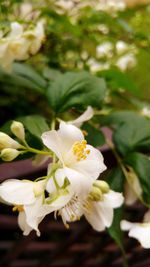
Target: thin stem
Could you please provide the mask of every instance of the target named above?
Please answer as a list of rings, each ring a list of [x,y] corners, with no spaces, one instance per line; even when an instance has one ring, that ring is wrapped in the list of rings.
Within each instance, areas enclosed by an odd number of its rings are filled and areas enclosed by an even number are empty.
[[[48,151],[39,150],[34,148],[30,147],[26,141],[26,140],[23,141],[24,144],[25,145],[21,147],[25,150],[27,150],[24,152],[30,152],[43,155],[47,155],[52,156],[52,152]]]

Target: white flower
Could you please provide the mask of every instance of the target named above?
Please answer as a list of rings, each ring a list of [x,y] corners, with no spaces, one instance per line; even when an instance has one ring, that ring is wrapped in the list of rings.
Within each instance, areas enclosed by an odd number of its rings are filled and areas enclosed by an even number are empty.
[[[144,106],[146,107],[143,107],[142,111],[141,109],[141,114],[148,118],[150,118],[150,107]]]
[[[129,47],[128,44],[121,40],[119,40],[118,42],[117,40],[116,46],[116,50],[118,54],[121,54],[127,51]]]
[[[150,247],[150,211],[149,211],[145,214],[144,218],[144,222],[142,223],[132,223],[125,220],[122,220],[121,223],[121,229],[125,231],[129,231],[129,237],[132,237],[138,240],[143,248],[149,249]]]
[[[89,120],[93,117],[94,113],[93,108],[90,106],[88,106],[84,113],[76,119],[72,121],[68,121],[67,123],[75,125],[76,127],[80,127],[83,123]]]
[[[39,215],[39,210],[43,203],[43,195],[46,181],[44,180],[36,182],[25,180],[24,180],[11,179],[4,182],[0,185],[0,196],[2,200],[6,202],[6,203],[14,206],[13,210],[15,211],[15,210],[19,211],[18,222],[18,223],[20,227],[24,232],[24,236],[30,233],[30,231],[34,229],[37,233],[37,235],[40,235],[39,228],[38,230],[38,225],[44,217],[40,216]]]
[[[97,179],[101,172],[103,172],[106,168],[103,162],[103,156],[98,150],[91,146],[87,144],[86,140],[84,138],[82,131],[73,125],[70,125],[61,121],[59,131],[53,130],[42,134],[42,139],[44,144],[55,153],[59,160],[58,164],[60,166],[56,172],[59,172],[60,176],[67,177],[76,194],[84,196],[90,191],[93,180]]]
[[[121,206],[123,202],[123,197],[121,193],[115,192],[113,190],[109,190],[109,192],[104,194],[102,200],[98,201],[88,201],[88,204],[89,208],[85,209],[84,214],[87,220],[95,230],[99,231],[103,231],[107,226],[107,228],[111,226],[113,219],[114,212],[113,211],[114,208],[117,208]]]
[[[94,58],[90,58],[87,62],[88,65],[91,71],[91,72],[96,73],[96,72],[104,70],[109,69],[110,65],[109,62],[104,62],[106,63],[96,61]]]
[[[129,69],[134,67],[136,64],[136,59],[134,55],[135,54],[129,53],[127,54],[122,56],[117,60],[116,65],[120,70],[125,71]]]
[[[35,55],[39,50],[40,49],[45,38],[44,27],[44,22],[45,24],[44,20],[40,20],[37,24],[35,28],[31,33],[31,36],[32,34],[34,38],[33,39],[31,42],[29,49],[29,53],[32,55]],[[26,37],[27,35],[29,33],[26,33]],[[30,32],[29,35],[30,37]]]
[[[101,10],[105,12],[107,12],[111,14],[113,14],[118,11],[123,11],[126,7],[126,5],[125,0],[100,0],[96,7],[97,10]]]
[[[14,60],[26,60],[32,53],[32,55],[36,53],[37,53],[41,46],[44,38],[44,23],[43,21],[39,21],[36,26],[36,27],[31,30],[27,29],[28,30],[24,31],[23,26],[17,22],[12,22],[11,25],[11,30],[9,34],[5,37],[1,38],[0,43],[0,63],[3,68],[8,71],[11,69],[11,66]]]
[[[64,181],[65,177],[61,177],[61,181],[59,176],[57,176],[54,184],[54,182],[52,178],[48,180],[47,186],[47,190],[52,197],[51,198],[50,204],[43,205],[41,211],[40,209],[40,214],[43,216],[50,213],[50,212],[55,211],[55,216],[58,214],[62,219],[65,226],[69,228],[68,222],[73,222],[79,220],[82,215],[84,215],[93,228],[98,231],[103,231],[106,227],[110,227],[112,223],[113,219],[113,209],[118,207],[122,205],[123,201],[123,197],[121,193],[113,192],[115,191],[110,190],[106,182],[102,181],[95,181],[100,187],[93,187],[92,192],[87,196],[83,199],[78,196],[74,194],[70,185],[65,188],[63,188]],[[57,189],[55,183],[56,183],[63,189],[57,191]]]
[[[113,48],[113,44],[110,42],[105,42],[96,47],[96,53],[97,57],[102,57],[106,56],[107,57],[111,57],[112,55]]]

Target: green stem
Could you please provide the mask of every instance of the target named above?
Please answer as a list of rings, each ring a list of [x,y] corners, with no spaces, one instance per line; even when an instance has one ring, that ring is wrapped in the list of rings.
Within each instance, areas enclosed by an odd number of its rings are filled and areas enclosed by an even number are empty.
[[[46,151],[40,150],[30,147],[26,141],[25,139],[23,142],[24,144],[25,145],[21,147],[26,151],[23,153],[30,152],[37,154],[45,155],[52,156],[53,153],[49,151]]]

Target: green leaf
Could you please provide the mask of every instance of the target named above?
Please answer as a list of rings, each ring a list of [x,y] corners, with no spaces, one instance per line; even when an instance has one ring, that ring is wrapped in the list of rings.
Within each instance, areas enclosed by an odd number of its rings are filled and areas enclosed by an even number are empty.
[[[113,136],[113,140],[115,144],[118,151],[123,155],[125,155],[130,152],[135,151],[144,151],[146,152],[150,150],[150,120],[133,112],[117,112],[113,114],[112,114],[104,119],[103,124],[115,126],[115,128]]]
[[[46,79],[42,79],[44,78],[30,66],[26,64],[14,63],[13,66],[13,70],[15,73],[16,74],[29,80],[35,84],[40,88],[41,88],[41,91],[45,91],[46,86],[47,84],[45,80]]]
[[[106,91],[106,87],[104,79],[98,78],[93,76],[86,72],[75,73],[73,72],[69,72],[58,76],[58,79],[51,83],[48,89],[47,93],[47,97],[50,105],[54,110],[57,113],[62,112],[70,108],[81,105],[86,106],[90,105],[96,107],[100,107],[105,96]]]
[[[0,82],[13,86],[15,86],[23,88],[30,89],[43,94],[44,92],[45,94],[45,88],[46,84],[42,78],[40,78],[40,75],[35,72],[31,67],[24,66],[21,64],[17,64],[14,71],[10,73],[5,72],[4,70],[0,69]]]
[[[41,136],[43,132],[48,131],[50,130],[48,125],[46,121],[46,119],[39,115],[33,115],[29,116],[21,117],[17,120],[20,121],[24,124],[26,128],[32,135],[36,136],[36,137],[41,139]]]
[[[110,88],[116,91],[117,90],[121,88],[126,89],[137,95],[139,90],[137,85],[132,81],[132,78],[131,78],[126,74],[122,72],[116,68],[111,68],[113,69],[105,70],[104,70],[98,73],[99,76],[105,78],[107,83],[108,83]]]
[[[140,183],[143,190],[143,197],[146,202],[150,204],[150,159],[146,156],[140,153],[135,152],[130,154],[125,158],[125,163],[132,167],[137,175]]]
[[[89,134],[86,137],[86,139],[88,143],[89,144],[95,147],[101,146],[101,145],[105,144],[105,139],[104,135],[101,130],[96,128],[90,124],[88,123],[87,123],[83,125],[82,129],[86,131]]]

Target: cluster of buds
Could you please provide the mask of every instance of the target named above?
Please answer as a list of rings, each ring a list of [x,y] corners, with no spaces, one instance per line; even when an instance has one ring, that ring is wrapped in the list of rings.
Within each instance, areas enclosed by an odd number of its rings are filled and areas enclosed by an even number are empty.
[[[8,135],[2,132],[0,132],[0,149],[1,153],[0,155],[2,159],[2,160],[7,161],[11,161],[15,159],[21,152],[20,150],[23,146],[17,141],[12,138]],[[24,142],[25,138],[25,132],[23,124],[20,122],[14,121],[11,125],[11,131],[20,141]]]

